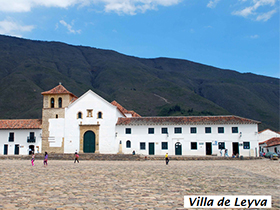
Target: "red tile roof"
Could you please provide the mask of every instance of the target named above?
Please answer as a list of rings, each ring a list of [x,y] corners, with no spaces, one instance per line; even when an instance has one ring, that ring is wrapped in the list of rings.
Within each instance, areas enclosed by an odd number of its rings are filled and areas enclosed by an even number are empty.
[[[125,115],[126,114],[131,114],[133,118],[134,117],[142,117],[140,115],[133,111],[129,111],[125,109],[125,108],[115,101],[114,101],[112,102],[111,103],[111,104],[117,107],[121,113]]]
[[[274,146],[279,145],[280,145],[280,137],[274,137],[270,139],[263,142],[258,143],[261,144],[266,144],[267,146],[266,147]]]
[[[0,120],[0,129],[41,129],[42,125],[42,120],[40,119],[18,119],[14,120],[14,119],[12,120]]]
[[[43,92],[40,94],[44,95],[59,94],[69,94],[76,98],[79,98],[72,93],[68,91],[65,87],[60,84],[59,85],[48,91]]]
[[[236,116],[183,116],[179,117],[143,117],[123,118],[119,118],[117,124],[118,125],[164,125],[173,124],[180,125],[187,124],[191,125],[202,124],[253,124],[258,124],[261,122],[257,121],[248,119]]]

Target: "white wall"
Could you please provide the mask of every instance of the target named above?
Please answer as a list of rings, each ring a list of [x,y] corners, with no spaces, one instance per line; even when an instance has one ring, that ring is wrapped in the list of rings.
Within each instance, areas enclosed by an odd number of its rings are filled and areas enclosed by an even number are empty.
[[[28,155],[29,153],[29,147],[30,145],[34,145],[35,153],[37,153],[38,148],[40,153],[41,151],[41,142],[42,142],[41,138],[42,130],[40,129],[17,129],[11,130],[13,129],[9,130],[0,130],[0,154],[3,155],[4,153],[4,144],[8,145],[8,155],[14,155],[15,149],[15,145],[19,145],[19,155]],[[27,137],[31,136],[30,135],[30,132],[34,132],[34,136],[36,137],[36,142],[34,143],[27,143]],[[14,142],[9,142],[9,135],[10,131],[14,133]]]
[[[259,142],[262,142],[270,139],[276,137],[280,137],[280,134],[276,132],[269,129],[267,129],[259,133]]]
[[[53,119],[49,119],[49,137],[48,142],[49,140],[49,146],[52,147],[61,147],[62,145],[63,140],[64,136],[64,132],[65,120],[62,118],[57,118]]]
[[[83,125],[97,125],[99,122],[99,152],[104,154],[109,153],[113,154],[118,152],[118,143],[115,138],[115,126],[117,122],[118,118],[122,116],[119,112],[116,107],[109,103],[99,96],[91,91],[88,91],[76,101],[67,108],[65,114],[65,136],[64,149],[65,153],[72,153],[80,149],[80,130],[79,126],[82,122]],[[87,110],[92,108],[92,117],[87,117]],[[77,119],[78,112],[82,112],[82,119]],[[98,119],[97,116],[98,112],[102,112],[102,119]]]
[[[171,155],[175,155],[175,143],[179,141],[182,145],[182,155],[206,155],[206,142],[212,142],[212,154],[220,155],[217,142],[225,142],[225,146],[228,150],[228,153],[231,157],[232,151],[232,142],[239,142],[239,155],[248,156],[256,156],[255,151],[258,147],[257,124],[241,124],[239,125],[166,125],[159,125],[121,126],[117,126],[117,140],[122,142],[122,149],[125,154],[131,154],[134,149],[137,154],[149,155],[149,149],[148,142],[155,142],[155,155],[163,155],[168,152]],[[182,134],[174,134],[174,127],[182,127]],[[161,146],[162,142],[168,142],[168,150],[162,150]],[[243,143],[248,141],[250,142],[250,149],[243,149]],[[161,133],[161,127],[168,127],[168,135]],[[197,134],[190,134],[190,127],[197,127]],[[146,150],[140,150],[140,142],[146,142]],[[197,142],[197,150],[191,150],[191,142]],[[132,128],[132,134],[125,134],[125,128]],[[205,131],[205,127],[211,127],[211,133],[206,135]],[[155,132],[154,134],[148,134],[148,128],[154,128]],[[126,141],[131,140],[131,148],[126,148]],[[218,127],[224,127],[224,133],[218,133]],[[238,133],[232,133],[232,127],[238,127]]]

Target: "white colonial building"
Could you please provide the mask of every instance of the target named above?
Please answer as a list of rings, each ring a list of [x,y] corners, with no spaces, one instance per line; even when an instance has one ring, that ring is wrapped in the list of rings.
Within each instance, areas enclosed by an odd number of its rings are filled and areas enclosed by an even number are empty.
[[[236,116],[217,116],[163,117],[142,117],[133,111],[128,111],[115,101],[109,103],[91,90],[88,91],[79,98],[67,90],[61,85],[58,86],[48,91],[42,93],[43,99],[42,120],[25,120],[37,122],[36,126],[26,126],[23,119],[19,126],[14,127],[10,124],[7,124],[8,120],[0,120],[0,141],[2,149],[0,154],[28,154],[30,149],[36,152],[73,153],[77,150],[80,153],[90,153],[113,154],[121,153],[128,154],[133,153],[147,155],[163,155],[167,153],[170,155],[195,155],[199,156],[208,155],[220,155],[220,151],[227,149],[229,155],[236,154],[247,156],[256,156],[259,154],[258,137],[258,125],[260,122]],[[14,137],[14,141],[10,141],[10,132]],[[21,120],[10,120],[18,123]],[[27,139],[33,139],[36,138],[35,142]]]
[[[267,129],[260,132],[259,133],[259,148],[260,152],[264,153],[271,152],[279,153],[280,149],[280,133],[278,132],[273,131],[269,129]]]
[[[28,155],[32,151],[41,152],[41,137],[42,131],[41,127],[42,123],[42,120],[32,119],[26,120],[0,120],[0,143],[1,141],[0,148],[0,154],[7,155],[12,155],[19,154]]]

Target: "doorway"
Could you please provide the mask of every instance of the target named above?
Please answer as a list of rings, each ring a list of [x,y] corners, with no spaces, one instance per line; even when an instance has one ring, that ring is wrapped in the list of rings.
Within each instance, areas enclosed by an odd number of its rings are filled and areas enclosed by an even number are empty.
[[[19,145],[17,144],[16,143],[14,153],[15,155],[19,155]]]
[[[212,155],[212,142],[206,142],[206,155]]]
[[[94,153],[95,151],[95,133],[91,131],[87,131],[86,133],[85,131],[83,142],[83,152],[86,153]]]
[[[34,150],[34,145],[29,145],[29,155],[32,155],[30,154],[35,153]]]
[[[154,155],[155,154],[155,150],[154,143],[149,143],[149,155]]]
[[[179,142],[178,141],[175,145],[175,155],[182,155],[182,144]]]
[[[4,155],[8,155],[8,145],[5,144],[4,147]]]
[[[237,142],[233,142],[232,145],[232,150],[234,155],[239,154],[239,143]]]

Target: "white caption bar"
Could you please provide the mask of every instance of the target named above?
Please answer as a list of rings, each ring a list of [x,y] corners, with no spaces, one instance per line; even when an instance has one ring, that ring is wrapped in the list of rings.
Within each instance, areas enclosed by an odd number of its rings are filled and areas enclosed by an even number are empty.
[[[184,196],[184,208],[244,208],[271,208],[271,203],[272,201],[271,196],[266,196],[260,195],[254,196],[248,195],[250,196],[244,195],[230,196],[222,195],[218,196],[198,195],[194,195],[190,196]]]

